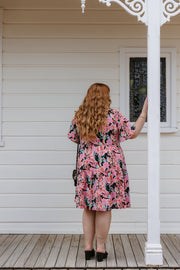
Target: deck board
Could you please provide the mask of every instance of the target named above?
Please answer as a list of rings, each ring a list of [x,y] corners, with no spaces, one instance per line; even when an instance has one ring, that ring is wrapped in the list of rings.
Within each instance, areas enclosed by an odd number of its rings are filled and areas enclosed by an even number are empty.
[[[123,247],[122,242],[122,241],[119,234],[114,234],[113,236],[113,240],[114,244],[115,252],[116,257],[117,265],[119,265],[123,267],[127,267],[127,263]]]
[[[36,235],[31,235],[31,237],[25,248],[18,258],[15,264],[14,265],[15,268],[22,267],[26,266],[25,265],[25,261],[26,262],[33,249],[37,242],[40,237],[40,235],[38,234],[34,234]],[[8,260],[7,262],[7,268],[8,266]]]
[[[165,243],[163,239],[161,242],[164,254],[164,256],[166,259],[169,266],[178,266],[178,265],[173,255],[169,250],[167,245]]]
[[[129,234],[129,240],[134,254],[136,262],[138,266],[146,266],[143,253],[141,249],[141,247],[135,234]]]
[[[3,264],[3,267],[13,267],[18,259],[22,253],[24,249],[27,245],[32,237],[32,235],[25,235],[22,240],[20,244],[16,247],[18,248],[15,248],[13,253],[9,256],[8,260]]]
[[[85,267],[86,264],[84,252],[84,236],[82,233],[80,236],[79,247],[77,255],[76,266],[77,267]],[[92,263],[94,264],[91,266],[95,266],[94,262],[95,264],[95,261],[94,260],[90,260],[91,264]]]
[[[46,263],[46,262],[51,250],[56,237],[57,236],[52,234],[50,235],[49,236],[41,252],[34,266],[35,267],[42,267],[42,266],[44,267]]]
[[[114,245],[113,241],[112,236],[110,233],[107,237],[106,246],[107,251],[108,249],[107,265],[107,267],[115,267],[117,266],[115,254]]]
[[[37,260],[40,255],[45,243],[47,240],[49,235],[47,234],[41,234],[39,238],[32,250],[32,251],[29,256],[25,263],[24,267],[31,268],[33,268],[34,267]]]
[[[180,266],[180,253],[175,246],[168,237],[167,235],[163,234],[162,233],[161,237],[169,250],[169,251],[172,255],[176,261],[178,266],[179,264]]]
[[[75,235],[72,236],[72,239],[70,247],[67,258],[66,265],[64,265],[68,268],[69,267],[75,267],[76,263],[77,251],[78,251],[79,241],[80,236],[75,234]]]
[[[69,234],[65,235],[63,241],[61,249],[59,254],[58,255],[57,260],[55,266],[56,267],[64,267],[66,263],[66,261],[68,254],[71,242],[72,236],[73,235],[67,235]]]
[[[167,235],[172,242],[173,244],[179,252],[180,254],[180,239],[178,239],[177,235],[173,234],[167,234]]]
[[[137,264],[132,250],[128,236],[128,234],[122,234],[121,236],[122,242],[124,249],[127,262],[127,266],[130,267],[137,267]]]
[[[140,270],[151,269],[158,270],[162,269],[167,270],[180,269],[180,234],[161,234],[161,238],[160,238],[163,250],[163,266],[146,266],[144,257],[145,247],[145,242],[147,238],[147,234],[109,234],[105,246],[108,253],[108,258],[101,262],[97,262],[96,257],[91,260],[86,261],[84,251],[84,234],[4,234],[0,234],[0,269],[18,269],[16,270],[24,269],[45,269],[52,270],[56,268],[63,270],[76,269],[93,270],[100,268],[106,270],[110,269],[127,270],[139,269]],[[94,238],[94,247],[96,250],[96,238]]]
[[[0,246],[0,262],[2,257],[3,260],[3,256],[2,256],[6,249],[6,247],[7,249],[9,245],[10,247],[10,244],[14,241],[15,237],[16,239],[18,235],[14,235],[10,234],[4,241],[4,238]],[[1,238],[0,240],[1,242]]]
[[[19,245],[21,241],[24,237],[24,235],[18,235],[11,243],[8,247],[3,253],[0,258],[0,267],[1,267],[5,264],[9,264],[9,258],[13,252],[18,247],[18,243]]]
[[[51,250],[46,262],[45,267],[46,268],[54,267],[59,253],[60,251],[63,240],[64,235],[62,234],[58,234],[58,236],[57,234]]]
[[[140,246],[143,254],[144,257],[145,255],[145,245],[146,239],[144,235],[142,234],[136,234],[136,236],[138,240]]]

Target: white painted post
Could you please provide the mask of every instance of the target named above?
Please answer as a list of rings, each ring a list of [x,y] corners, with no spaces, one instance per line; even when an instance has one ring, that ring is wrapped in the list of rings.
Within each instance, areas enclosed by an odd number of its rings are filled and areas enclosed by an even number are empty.
[[[160,243],[160,195],[159,191],[160,181],[160,117],[160,23],[161,9],[162,5],[161,0],[147,0],[148,39],[148,45],[147,43],[148,51],[148,220],[147,241],[145,244],[145,261],[146,265],[163,265],[162,247]]]

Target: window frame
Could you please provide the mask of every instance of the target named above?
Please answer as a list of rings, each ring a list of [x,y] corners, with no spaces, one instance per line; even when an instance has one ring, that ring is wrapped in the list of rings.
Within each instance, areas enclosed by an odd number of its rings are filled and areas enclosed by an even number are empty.
[[[164,133],[175,132],[179,129],[177,128],[176,115],[176,48],[161,48],[160,56],[166,58],[166,90],[167,88],[166,96],[167,108],[166,106],[167,118],[167,122],[160,122],[160,132]],[[147,57],[147,48],[120,48],[120,110],[128,119],[130,118],[129,113],[129,84],[129,71],[130,73],[129,66],[129,61],[131,57]],[[144,126],[141,131],[141,132],[147,133],[147,122],[145,122]],[[129,123],[134,124],[134,121]]]
[[[2,39],[3,23],[3,8],[0,8],[0,147],[4,146],[4,142],[2,140]]]

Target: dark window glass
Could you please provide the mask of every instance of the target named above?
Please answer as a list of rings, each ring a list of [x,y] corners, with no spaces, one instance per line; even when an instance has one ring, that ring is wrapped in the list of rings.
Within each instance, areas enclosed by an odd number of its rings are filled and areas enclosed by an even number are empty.
[[[145,57],[133,57],[131,58],[130,59],[130,90],[129,109],[130,109],[129,113],[130,117],[129,118],[131,122],[135,122],[139,116],[141,112],[143,105],[145,99],[147,95],[147,58]],[[160,121],[162,122],[166,122],[166,68],[166,58],[161,57],[160,62]]]

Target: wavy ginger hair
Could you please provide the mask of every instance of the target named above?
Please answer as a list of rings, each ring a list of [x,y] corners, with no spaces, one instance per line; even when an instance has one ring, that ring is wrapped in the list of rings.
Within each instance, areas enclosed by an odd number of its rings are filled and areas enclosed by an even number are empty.
[[[86,95],[82,103],[77,111],[75,111],[75,117],[77,121],[77,127],[79,130],[79,135],[86,141],[88,141],[88,139],[95,139],[98,132],[103,130],[104,125],[108,124],[107,123],[107,117],[108,109],[111,103],[110,92],[110,88],[106,84],[100,83],[94,83],[89,87]]]

